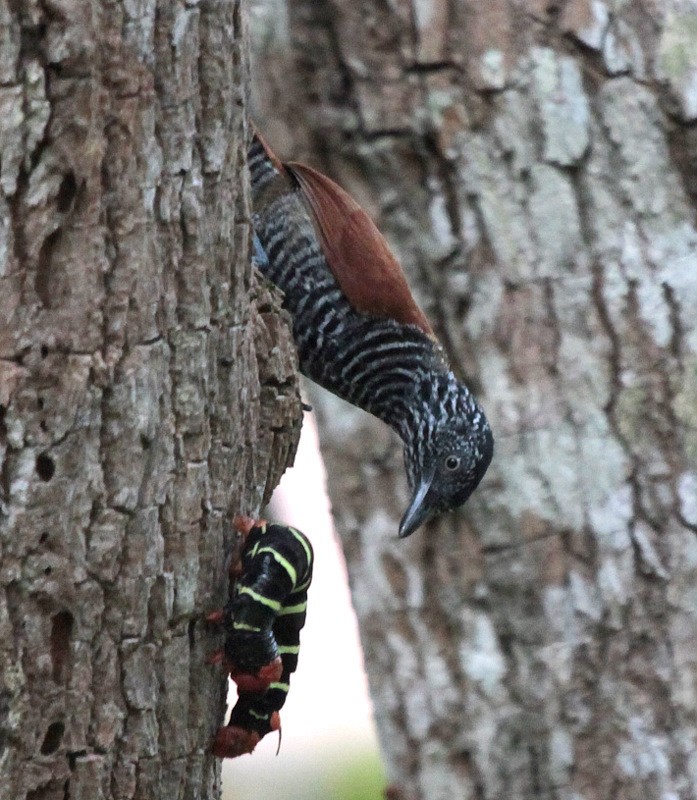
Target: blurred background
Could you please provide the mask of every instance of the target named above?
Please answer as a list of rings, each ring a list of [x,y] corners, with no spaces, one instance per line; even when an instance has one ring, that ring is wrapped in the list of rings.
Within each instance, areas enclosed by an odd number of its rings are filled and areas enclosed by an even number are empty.
[[[308,796],[337,800],[371,800],[382,797],[385,782],[375,732],[356,620],[351,604],[345,563],[334,532],[314,416],[306,412],[295,466],[285,474],[273,497],[267,516],[299,528],[311,539],[315,554],[314,578],[309,594],[307,621],[301,635],[301,649],[298,671],[292,676],[290,693],[281,714],[283,733],[280,751],[277,756],[278,736],[268,735],[252,755],[223,762],[223,800],[255,800],[272,797],[276,800],[305,800]],[[229,704],[233,705],[236,699],[235,687],[230,683]]]

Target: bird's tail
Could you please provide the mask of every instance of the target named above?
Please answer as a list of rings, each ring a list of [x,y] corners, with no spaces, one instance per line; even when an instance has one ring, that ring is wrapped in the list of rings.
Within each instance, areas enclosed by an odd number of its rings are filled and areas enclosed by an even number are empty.
[[[279,175],[286,175],[286,169],[270,148],[254,125],[252,124],[253,135],[248,151],[248,163],[253,193],[257,193],[271,181],[278,179]]]

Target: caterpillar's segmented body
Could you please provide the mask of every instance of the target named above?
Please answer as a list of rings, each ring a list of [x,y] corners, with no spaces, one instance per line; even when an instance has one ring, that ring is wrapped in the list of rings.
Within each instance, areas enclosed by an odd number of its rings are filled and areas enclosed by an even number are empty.
[[[312,578],[313,558],[312,546],[304,534],[290,526],[262,521],[251,525],[241,557],[241,573],[236,583],[232,597],[223,614],[226,637],[224,652],[231,676],[238,684],[239,696],[227,726],[218,731],[212,752],[221,757],[232,757],[252,751],[260,739],[280,726],[278,714],[287,697],[290,677],[297,667],[301,630],[305,623],[308,591]]]

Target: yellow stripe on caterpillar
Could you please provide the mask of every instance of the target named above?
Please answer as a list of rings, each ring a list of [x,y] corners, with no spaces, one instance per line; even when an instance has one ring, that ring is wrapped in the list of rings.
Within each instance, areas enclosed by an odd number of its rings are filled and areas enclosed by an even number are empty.
[[[294,587],[297,581],[297,574],[296,570],[290,562],[281,555],[278,551],[271,547],[268,546],[259,548],[256,552],[256,555],[263,553],[270,553],[278,564],[284,568],[288,574]]]
[[[242,622],[233,622],[233,630],[240,631],[260,632],[262,628],[255,626]]]
[[[278,612],[278,616],[304,613],[307,608],[307,601],[291,606],[286,606],[281,608]]]
[[[281,606],[280,602],[273,600],[262,595],[250,588],[245,586],[243,586],[238,588],[238,594],[246,594],[256,601],[270,608],[277,613],[285,613],[281,610]]]
[[[312,565],[313,559],[312,549],[308,546],[308,541],[304,534],[303,534],[295,528],[288,526],[288,529],[302,546],[306,554],[308,568]]]

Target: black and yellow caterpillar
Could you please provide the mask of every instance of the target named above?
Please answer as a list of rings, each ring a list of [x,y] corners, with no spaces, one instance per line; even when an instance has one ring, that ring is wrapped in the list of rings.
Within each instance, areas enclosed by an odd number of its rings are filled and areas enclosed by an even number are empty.
[[[307,604],[307,592],[312,579],[313,549],[307,537],[295,528],[281,524],[237,518],[238,530],[248,533],[242,552],[239,573],[231,598],[222,615],[225,632],[224,661],[238,687],[239,696],[226,727],[218,729],[212,752],[218,757],[233,757],[250,752],[267,733],[280,728],[279,712],[286,700],[290,677],[297,667],[300,632],[305,623]]]

